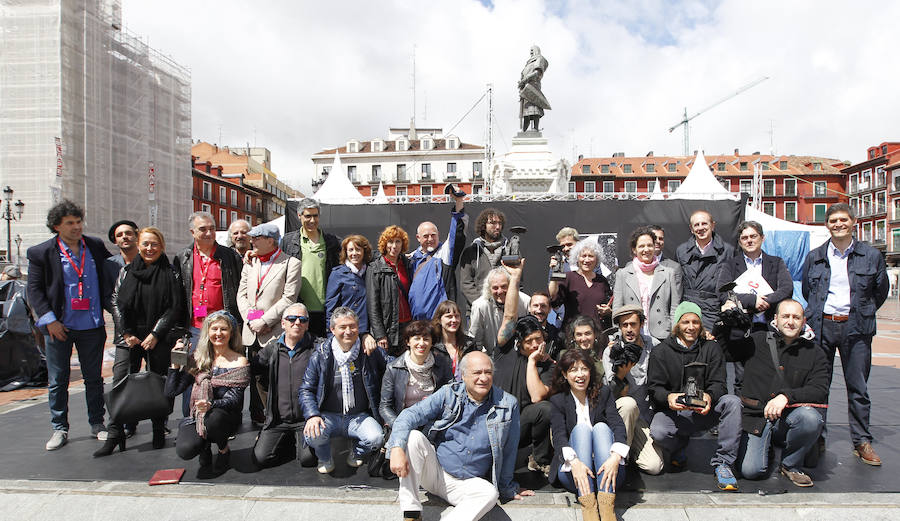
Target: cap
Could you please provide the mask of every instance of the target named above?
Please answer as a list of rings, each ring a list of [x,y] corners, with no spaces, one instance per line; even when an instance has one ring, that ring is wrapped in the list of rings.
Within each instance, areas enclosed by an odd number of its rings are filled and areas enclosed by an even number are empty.
[[[698,318],[702,320],[701,308],[696,304],[692,302],[688,301],[682,301],[676,308],[673,319],[673,324],[678,323],[684,314],[688,313],[692,313],[696,314]]]
[[[131,226],[136,232],[139,230],[139,226],[133,221],[125,219],[126,220],[120,220],[113,223],[108,232],[108,238],[111,243],[115,244],[115,230],[120,226],[124,224]]]
[[[256,226],[251,229],[248,234],[251,237],[268,237],[274,239],[276,242],[280,240],[280,233],[279,228],[274,224],[268,223],[264,223]]]
[[[17,266],[13,265],[9,265],[3,268],[2,273],[6,275],[11,279],[19,279],[22,275],[21,270]]]
[[[633,304],[629,304],[620,307],[615,310],[612,316],[612,322],[618,324],[618,319],[624,316],[629,315],[633,313],[638,313],[643,321],[645,317],[643,309],[640,305]]]

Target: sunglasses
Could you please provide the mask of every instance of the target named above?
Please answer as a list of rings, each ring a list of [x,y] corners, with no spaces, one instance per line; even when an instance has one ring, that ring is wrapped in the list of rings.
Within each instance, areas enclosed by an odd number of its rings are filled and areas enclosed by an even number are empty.
[[[284,317],[284,319],[285,320],[292,323],[298,321],[299,319],[300,323],[306,323],[309,321],[309,317],[305,316],[291,315]]]

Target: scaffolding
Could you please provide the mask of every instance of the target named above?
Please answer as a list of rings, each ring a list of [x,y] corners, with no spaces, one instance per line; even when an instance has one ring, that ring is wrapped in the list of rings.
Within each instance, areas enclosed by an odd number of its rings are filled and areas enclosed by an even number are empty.
[[[25,220],[17,227],[26,247],[47,239],[48,232],[44,225],[47,210],[62,196],[86,207],[86,233],[105,237],[108,224],[125,217],[145,226],[156,212],[158,226],[169,239],[169,252],[188,242],[184,229],[192,208],[190,71],[122,29],[120,0],[89,0],[85,2],[34,0],[4,0],[0,12],[0,109],[0,179],[14,188],[26,204]],[[58,176],[56,138],[62,143],[62,167]],[[151,185],[151,168],[156,181]]]

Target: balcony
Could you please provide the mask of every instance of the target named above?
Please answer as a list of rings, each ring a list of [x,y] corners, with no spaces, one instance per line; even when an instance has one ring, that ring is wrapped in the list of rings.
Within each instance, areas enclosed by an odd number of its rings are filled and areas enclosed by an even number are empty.
[[[407,184],[411,181],[410,180],[407,174],[403,173],[404,174],[398,174],[396,179],[394,182],[397,184]]]
[[[900,177],[894,179],[893,185],[891,187],[891,195],[893,195],[900,194]]]
[[[379,184],[382,180],[381,176],[379,175],[374,175],[370,178],[369,183],[371,185],[375,185]]]
[[[429,173],[422,173],[420,176],[420,182],[433,182],[434,180],[431,174]]]

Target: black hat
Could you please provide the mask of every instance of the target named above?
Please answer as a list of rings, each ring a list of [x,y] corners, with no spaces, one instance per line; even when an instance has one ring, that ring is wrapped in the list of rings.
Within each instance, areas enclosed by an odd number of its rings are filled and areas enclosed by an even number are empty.
[[[115,244],[115,230],[121,225],[125,224],[130,226],[137,232],[139,229],[138,225],[134,222],[130,220],[124,219],[125,220],[120,220],[113,223],[108,232],[108,238],[111,243]]]

